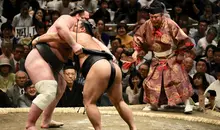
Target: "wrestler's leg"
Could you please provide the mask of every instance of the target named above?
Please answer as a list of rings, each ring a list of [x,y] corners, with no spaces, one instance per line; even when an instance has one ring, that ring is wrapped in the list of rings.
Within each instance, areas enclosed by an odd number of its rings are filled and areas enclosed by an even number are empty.
[[[130,108],[128,106],[124,101],[122,95],[122,88],[121,79],[122,81],[121,73],[120,69],[116,66],[116,74],[115,81],[114,83],[108,91],[107,93],[108,93],[109,98],[112,103],[116,108],[120,115],[123,119],[129,126],[130,130],[136,130],[136,127],[134,123],[132,112]]]
[[[26,125],[26,130],[37,130],[36,125],[35,127],[36,122],[40,116],[42,112],[42,110],[34,104],[32,104],[29,111],[28,115],[28,119]]]
[[[96,105],[96,103],[100,96],[103,94],[107,87],[108,82],[110,75],[110,65],[108,61],[104,60],[100,60],[95,63],[90,70],[86,78],[86,79],[83,91],[83,96],[84,104],[87,115],[95,130],[101,130],[101,116],[99,111]]]
[[[61,98],[65,90],[66,86],[66,82],[63,77],[63,72],[60,72],[58,76],[58,83],[57,94],[55,100],[45,109],[43,113],[43,117],[41,125],[41,128],[57,127],[59,127],[65,125],[61,122],[57,122],[53,120],[50,119],[52,119],[52,115],[55,108],[57,104]]]
[[[38,83],[44,80],[48,80],[56,82],[55,81],[55,80],[52,72],[49,66],[42,58],[39,54],[37,50],[35,49],[33,49],[29,54],[26,59],[25,66],[26,69],[29,76],[33,83],[34,84]],[[28,115],[28,119],[26,125],[26,129],[29,130],[36,130],[36,129],[35,125],[37,120],[43,111],[40,107],[33,103],[32,104]],[[45,87],[47,87],[46,85]]]

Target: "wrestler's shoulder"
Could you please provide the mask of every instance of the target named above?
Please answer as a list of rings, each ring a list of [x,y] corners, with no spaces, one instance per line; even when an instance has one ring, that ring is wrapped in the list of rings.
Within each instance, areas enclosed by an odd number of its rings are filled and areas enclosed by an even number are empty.
[[[72,16],[65,14],[64,14],[59,17],[70,17],[71,19]]]
[[[83,36],[85,36],[82,38],[88,37],[86,38],[91,38],[91,35],[90,35],[86,33],[78,33],[78,35]]]
[[[72,19],[73,17],[69,15],[62,15],[57,19],[66,19],[64,20],[68,19]],[[67,21],[66,20],[66,22],[67,22]]]

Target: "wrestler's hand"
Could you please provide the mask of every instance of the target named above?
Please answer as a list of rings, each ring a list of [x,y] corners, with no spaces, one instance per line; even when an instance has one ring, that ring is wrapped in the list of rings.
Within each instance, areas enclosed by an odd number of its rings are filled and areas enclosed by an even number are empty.
[[[39,39],[39,37],[36,37],[32,42],[33,47],[34,46],[38,43]]]
[[[76,43],[72,45],[72,48],[75,55],[79,55],[79,54],[83,53],[83,49],[82,51],[83,46],[77,43]]]

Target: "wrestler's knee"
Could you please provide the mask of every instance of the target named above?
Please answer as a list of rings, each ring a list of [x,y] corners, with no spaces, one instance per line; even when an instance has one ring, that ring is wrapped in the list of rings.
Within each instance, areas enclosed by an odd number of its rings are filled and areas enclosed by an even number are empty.
[[[121,95],[109,94],[108,92],[108,96],[113,106],[114,105],[115,106],[119,105],[120,102],[123,101],[123,97],[119,96]]]
[[[87,96],[83,94],[83,103],[85,107],[86,107],[92,104],[96,104],[97,100],[94,96],[88,94]]]
[[[41,81],[35,84],[35,86],[36,90],[40,93],[33,101],[33,103],[39,107],[39,108],[43,110],[56,98],[57,90],[57,82],[54,80],[44,80],[42,81]]]
[[[88,96],[85,96],[83,93],[83,103],[85,106],[92,103],[92,101],[89,97],[88,99]]]

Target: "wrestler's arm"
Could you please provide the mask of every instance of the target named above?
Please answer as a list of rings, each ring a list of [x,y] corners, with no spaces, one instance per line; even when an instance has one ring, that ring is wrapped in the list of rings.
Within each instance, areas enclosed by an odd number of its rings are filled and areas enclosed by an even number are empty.
[[[64,17],[59,18],[55,25],[54,25],[56,28],[58,32],[58,34],[61,38],[62,39],[69,44],[72,48],[74,53],[81,53],[82,51],[82,47],[81,45],[76,43],[76,40],[72,37],[71,30],[70,30],[74,25],[75,24],[74,20],[72,20],[71,18],[71,22],[67,22],[70,20],[70,17],[66,18],[68,17],[62,16]]]
[[[32,44],[34,47],[37,43],[42,42],[55,42],[64,43],[64,39],[63,41],[59,36],[58,33],[46,33],[36,38],[32,41]]]

